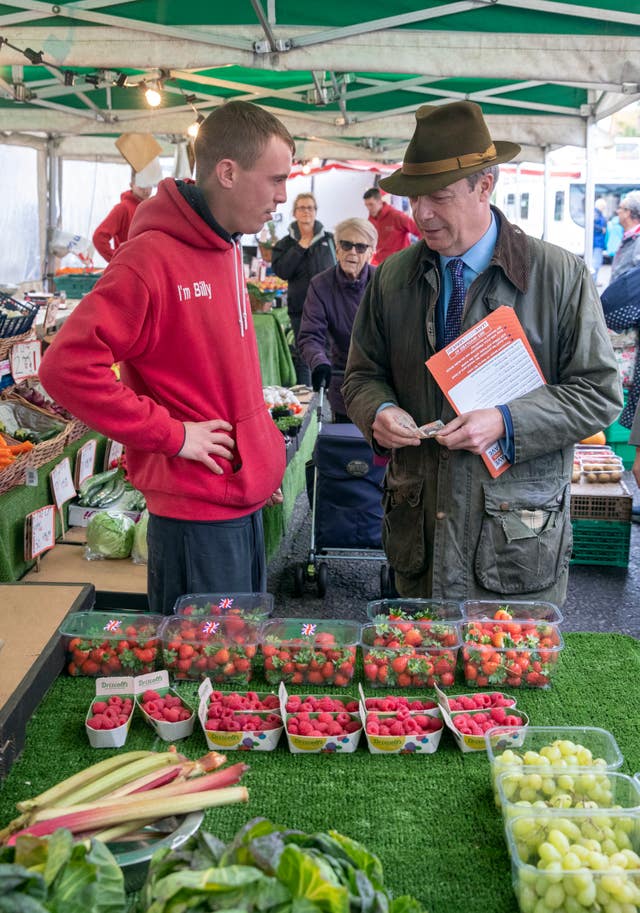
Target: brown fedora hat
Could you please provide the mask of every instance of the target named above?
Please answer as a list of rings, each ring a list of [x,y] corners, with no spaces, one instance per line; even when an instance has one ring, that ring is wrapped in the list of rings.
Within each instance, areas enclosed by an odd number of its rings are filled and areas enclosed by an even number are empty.
[[[416,128],[404,156],[402,167],[389,176],[379,181],[379,186],[389,193],[405,196],[416,196],[433,193],[467,176],[497,164],[511,160],[520,152],[520,146],[514,143],[492,140],[479,105],[468,101],[461,101],[439,106],[421,106],[416,112]]]

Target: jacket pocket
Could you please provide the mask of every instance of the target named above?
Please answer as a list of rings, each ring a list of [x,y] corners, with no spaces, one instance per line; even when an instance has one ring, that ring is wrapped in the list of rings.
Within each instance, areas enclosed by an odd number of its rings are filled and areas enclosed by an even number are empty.
[[[388,479],[383,500],[384,512],[382,539],[384,549],[391,566],[401,575],[409,577],[421,575],[426,570],[427,564],[425,541],[423,499],[423,481],[416,481],[397,483]]]
[[[552,585],[569,563],[572,546],[572,533],[568,507],[569,485],[557,478],[507,482],[502,481],[494,488],[491,483],[483,483],[485,507],[475,558],[474,568],[477,581],[487,590],[505,594],[536,592]]]
[[[268,410],[261,404],[254,412],[237,422],[235,430],[235,450],[232,462],[232,472],[226,476],[226,486],[223,503],[233,507],[253,509],[265,502],[281,484],[286,466],[286,451],[283,436],[273,421]]]

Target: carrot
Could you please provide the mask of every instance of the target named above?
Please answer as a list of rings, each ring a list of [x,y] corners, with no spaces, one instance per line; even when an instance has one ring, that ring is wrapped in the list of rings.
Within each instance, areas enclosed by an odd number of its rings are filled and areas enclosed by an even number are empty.
[[[11,454],[16,455],[28,452],[33,449],[33,443],[29,441],[25,441],[19,444],[10,446],[8,449]]]

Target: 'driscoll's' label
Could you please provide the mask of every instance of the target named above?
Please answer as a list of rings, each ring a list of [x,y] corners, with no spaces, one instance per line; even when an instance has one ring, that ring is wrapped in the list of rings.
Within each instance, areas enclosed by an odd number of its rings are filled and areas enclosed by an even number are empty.
[[[240,743],[242,739],[248,733],[236,732],[217,732],[214,734],[208,730],[206,733],[208,741],[216,745],[229,747],[234,746]]]
[[[328,740],[327,738],[305,736],[301,737],[289,734],[289,738],[292,745],[303,751],[318,751],[324,747]]]
[[[368,737],[370,745],[380,751],[389,752],[397,752],[403,748],[407,737],[400,737],[386,736],[380,737],[369,735]]]

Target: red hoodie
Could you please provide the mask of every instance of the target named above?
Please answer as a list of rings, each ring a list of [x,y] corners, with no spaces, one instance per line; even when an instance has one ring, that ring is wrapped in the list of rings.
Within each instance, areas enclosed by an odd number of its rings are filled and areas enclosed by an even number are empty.
[[[382,207],[376,217],[369,215],[369,221],[376,229],[378,233],[378,242],[375,253],[371,261],[372,265],[378,265],[393,253],[410,246],[411,242],[411,234],[420,238],[420,232],[413,219],[405,213],[398,210],[389,204],[383,202]]]
[[[262,507],[281,482],[285,466],[284,441],[264,404],[256,340],[252,319],[248,316],[240,245],[223,240],[186,202],[173,179],[161,181],[157,195],[137,211],[128,243],[121,248],[91,293],[85,296],[58,333],[43,359],[39,376],[48,393],[91,427],[127,446],[127,462],[132,483],[144,493],[151,513],[175,519],[213,521],[246,515]],[[218,418],[230,422],[235,443],[234,460],[217,459],[225,474],[217,475],[199,462],[176,457],[184,442],[183,421],[199,422]],[[110,365],[121,361],[122,383],[117,382]]]
[[[96,229],[93,235],[93,243],[97,251],[109,263],[118,247],[127,240],[132,219],[141,200],[130,191],[126,191],[121,194],[120,203],[116,204],[106,217]],[[110,245],[113,240],[113,247]]]

